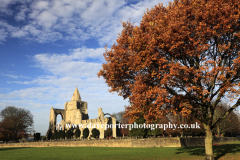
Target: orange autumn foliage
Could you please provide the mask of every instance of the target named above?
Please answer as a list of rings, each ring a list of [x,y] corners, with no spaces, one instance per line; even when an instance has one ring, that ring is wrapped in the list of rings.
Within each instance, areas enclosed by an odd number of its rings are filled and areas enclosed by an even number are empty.
[[[129,22],[123,24],[123,31],[116,41],[118,42],[112,46],[110,51],[106,51],[104,55],[106,62],[103,67],[97,75],[104,77],[109,87],[111,92],[115,91],[125,98],[129,98],[131,105],[126,108],[127,114],[132,122],[137,118],[143,115],[146,120],[150,122],[168,112],[180,111],[186,114],[194,114],[198,119],[207,124],[208,122],[204,120],[204,115],[200,116],[198,112],[202,114],[207,114],[209,109],[214,110],[219,102],[224,97],[230,100],[236,99],[239,94],[240,59],[239,55],[240,29],[240,6],[240,2],[237,0],[224,1],[226,0],[212,0],[208,1],[196,0],[182,0],[171,3],[166,7],[161,4],[157,5],[153,8],[145,13],[139,27],[135,26]],[[215,103],[210,103],[215,99]]]

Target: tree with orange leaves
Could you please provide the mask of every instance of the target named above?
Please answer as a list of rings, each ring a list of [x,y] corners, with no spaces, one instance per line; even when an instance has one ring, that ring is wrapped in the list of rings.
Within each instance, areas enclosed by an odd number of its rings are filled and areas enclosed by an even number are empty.
[[[127,113],[131,121],[143,116],[149,123],[168,113],[173,113],[180,112],[184,115],[192,114],[203,124],[206,132],[205,145],[206,159],[213,159],[212,140],[212,132],[213,128],[235,109],[240,105],[239,93],[240,79],[240,0],[176,0],[165,7],[161,4],[157,5],[153,8],[145,13],[139,27],[129,22],[123,24],[123,30],[116,41],[117,43],[112,46],[110,51],[106,50],[104,54],[106,62],[98,74],[98,76],[103,76],[110,89],[111,93],[115,91],[125,98],[129,98],[130,104],[126,109]],[[213,124],[214,111],[223,98],[228,99],[233,104],[224,115],[220,117]]]

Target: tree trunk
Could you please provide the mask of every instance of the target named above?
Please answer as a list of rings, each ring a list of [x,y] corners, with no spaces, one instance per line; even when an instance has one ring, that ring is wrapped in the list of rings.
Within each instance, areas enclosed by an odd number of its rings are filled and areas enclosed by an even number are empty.
[[[180,133],[182,138],[184,134],[182,130]]]
[[[219,138],[220,136],[220,127],[217,127],[217,134]]]
[[[206,126],[206,131],[205,144],[205,148],[206,158],[204,159],[209,160],[214,160],[213,156],[212,141],[213,140],[211,126],[209,125]]]

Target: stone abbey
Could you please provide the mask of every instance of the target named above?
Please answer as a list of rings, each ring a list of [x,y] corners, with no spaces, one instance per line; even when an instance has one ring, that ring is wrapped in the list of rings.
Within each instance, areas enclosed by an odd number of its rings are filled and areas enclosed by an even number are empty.
[[[68,125],[79,125],[83,126],[79,128],[81,132],[81,136],[79,137],[82,137],[84,128],[88,128],[89,130],[89,135],[90,137],[91,133],[93,127],[90,126],[98,126],[94,128],[96,128],[99,130],[100,134],[99,138],[101,139],[104,138],[104,131],[106,128],[101,126],[108,126],[106,125],[112,126],[116,126],[116,118],[111,116],[111,114],[110,117],[103,117],[110,114],[104,114],[101,107],[98,110],[98,115],[97,119],[89,119],[88,112],[88,106],[87,102],[82,101],[78,90],[76,86],[76,88],[70,102],[66,102],[65,105],[64,109],[57,109],[52,107],[50,110],[49,126],[49,130],[55,131],[56,128],[58,130],[61,125],[61,129],[68,129],[66,130],[70,129],[65,126]],[[62,120],[59,125],[56,125],[56,118],[58,114],[60,114],[62,118]],[[116,138],[116,127],[112,127],[112,136]]]

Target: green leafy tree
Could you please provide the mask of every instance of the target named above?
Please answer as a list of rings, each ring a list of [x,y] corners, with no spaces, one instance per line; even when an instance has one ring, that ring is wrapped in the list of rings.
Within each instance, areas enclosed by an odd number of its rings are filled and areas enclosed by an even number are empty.
[[[151,130],[147,128],[144,128],[143,124],[145,123],[145,119],[142,117],[140,118],[136,120],[135,119],[135,123],[138,128],[135,127],[130,130],[129,132],[129,136],[132,137],[136,136],[137,137],[141,137],[145,138],[148,134],[148,132]]]

